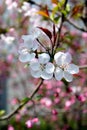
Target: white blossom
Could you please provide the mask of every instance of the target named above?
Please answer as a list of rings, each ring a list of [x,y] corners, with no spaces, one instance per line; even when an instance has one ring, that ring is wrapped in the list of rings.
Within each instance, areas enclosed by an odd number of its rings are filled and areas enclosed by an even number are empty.
[[[40,77],[47,80],[52,78],[53,76],[54,69],[54,65],[50,62],[49,63],[50,57],[48,54],[44,53],[43,53],[38,56],[38,60],[35,60],[30,63],[30,66],[31,70],[30,68],[31,74],[34,78],[40,78]]]
[[[17,50],[17,46],[15,37],[11,36],[7,36],[1,35],[0,44],[0,53],[7,54],[5,55],[14,54],[16,56],[17,51],[15,50]]]
[[[22,38],[24,41],[22,45],[20,46],[19,51],[19,60],[22,62],[28,62],[35,58],[35,53],[34,52],[38,47],[37,41],[35,39],[32,35],[23,35]]]
[[[60,79],[65,78],[66,81],[70,82],[74,79],[73,78],[72,74],[75,74],[79,72],[79,67],[78,66],[71,63],[72,59],[71,54],[67,52],[68,53],[59,52],[54,55],[54,59],[56,63],[55,72],[54,73],[56,80],[62,80]]]

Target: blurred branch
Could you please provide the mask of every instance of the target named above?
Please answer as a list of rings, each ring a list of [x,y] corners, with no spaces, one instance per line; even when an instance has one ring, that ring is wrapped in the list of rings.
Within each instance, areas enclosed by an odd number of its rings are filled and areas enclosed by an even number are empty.
[[[86,32],[87,32],[87,30],[84,29],[79,27],[73,23],[68,19],[66,17],[66,21],[75,28],[79,30],[79,31]]]
[[[0,29],[0,34],[5,34],[9,31],[7,29],[1,28]]]
[[[32,99],[34,96],[38,91],[40,87],[43,82],[43,79],[40,79],[39,83],[38,83],[36,88],[35,89],[28,98],[28,100],[24,100],[26,101],[20,103],[19,105],[14,111],[7,115],[1,117],[0,120],[1,121],[6,120],[12,117],[13,116],[24,106],[31,100],[32,100]]]
[[[87,69],[87,65],[83,65],[78,67],[81,69]]]
[[[31,4],[32,6],[33,4],[39,7],[40,7],[42,6],[34,1],[30,0],[23,0]]]

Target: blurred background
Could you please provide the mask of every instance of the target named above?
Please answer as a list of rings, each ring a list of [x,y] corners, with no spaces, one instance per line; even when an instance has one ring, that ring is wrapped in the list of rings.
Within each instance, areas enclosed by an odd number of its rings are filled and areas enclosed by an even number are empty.
[[[29,68],[19,61],[18,56],[19,56],[18,51],[21,41],[21,36],[24,35],[29,34],[34,27],[41,27],[46,28],[52,31],[53,27],[53,21],[58,28],[60,25],[60,15],[63,11],[65,14],[67,19],[64,23],[61,30],[60,38],[61,46],[60,48],[65,50],[71,53],[73,57],[73,62],[78,65],[87,65],[87,6],[87,1],[77,0],[69,0],[67,6],[67,10],[65,13],[63,9],[63,4],[64,0],[58,0],[60,1],[52,0],[11,0],[0,0],[0,117],[6,114],[8,114],[16,108],[24,98],[29,96],[34,90],[39,79],[35,79],[30,75]],[[33,101],[31,101],[10,119],[4,121],[0,121],[0,130],[20,130],[18,129],[25,130],[29,129],[36,130],[49,130],[47,129],[54,130],[87,130],[87,68],[85,69],[81,69],[78,75],[75,75],[73,82],[69,83],[62,81],[56,81],[53,79],[50,81],[44,81],[39,92],[35,96]],[[50,19],[46,17],[47,13],[48,10],[50,17]],[[31,125],[27,125],[26,121],[30,121],[27,123]],[[35,119],[38,118],[38,120]]]

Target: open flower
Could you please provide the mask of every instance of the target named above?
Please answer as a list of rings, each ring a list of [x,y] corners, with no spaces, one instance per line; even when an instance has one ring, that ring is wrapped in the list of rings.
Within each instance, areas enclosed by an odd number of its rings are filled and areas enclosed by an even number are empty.
[[[31,36],[33,35],[23,35],[22,38],[24,41],[22,45],[21,45],[19,49],[19,55],[20,53],[19,58],[19,60],[22,62],[28,62],[35,58],[35,53],[34,52],[38,47],[37,41],[36,41],[34,37]]]
[[[71,63],[72,58],[70,54],[67,52],[68,53],[59,52],[54,55],[54,59],[56,63],[56,66],[54,74],[57,81],[58,80],[62,80],[60,79],[65,78],[66,81],[70,82],[74,79],[73,78],[72,74],[75,74],[79,72],[79,67],[78,66]]]
[[[50,57],[48,54],[44,53],[43,53],[38,56],[38,60],[35,60],[30,63],[30,66],[31,70],[30,68],[31,74],[34,78],[40,78],[40,77],[47,80],[52,78],[53,76],[54,69],[54,65],[50,62],[49,63]]]

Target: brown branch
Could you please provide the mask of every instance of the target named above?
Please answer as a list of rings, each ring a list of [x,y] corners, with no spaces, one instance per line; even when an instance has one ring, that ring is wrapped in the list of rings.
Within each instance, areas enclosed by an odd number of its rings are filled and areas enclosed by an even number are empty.
[[[28,99],[23,102],[21,102],[17,108],[9,114],[1,117],[0,120],[1,121],[9,119],[13,116],[25,105],[31,100],[32,100],[32,99],[34,96],[38,91],[40,87],[43,82],[43,79],[41,79],[37,85],[36,89],[34,90],[28,98]]]
[[[57,36],[55,44],[55,49],[54,50],[59,46],[60,38],[62,27],[65,20],[65,17],[63,13],[62,13],[61,17],[61,21],[60,25]],[[68,2],[68,0],[65,0],[64,7],[64,11],[66,8],[66,6]]]
[[[81,69],[87,69],[87,65],[83,65],[78,67]]]
[[[31,4],[31,5],[35,5],[39,7],[40,7],[42,6],[34,1],[30,0],[24,0],[27,2]]]
[[[73,23],[68,19],[66,17],[66,21],[75,28],[79,30],[79,31],[86,32],[87,32],[87,30],[84,29],[79,27]]]

